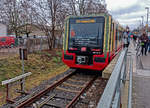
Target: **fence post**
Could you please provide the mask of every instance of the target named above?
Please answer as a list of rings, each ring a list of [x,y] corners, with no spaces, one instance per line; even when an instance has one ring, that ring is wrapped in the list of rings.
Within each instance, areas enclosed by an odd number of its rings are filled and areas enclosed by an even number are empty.
[[[6,87],[6,100],[9,100],[9,84],[7,84]]]
[[[40,53],[42,49],[42,38],[40,38]]]

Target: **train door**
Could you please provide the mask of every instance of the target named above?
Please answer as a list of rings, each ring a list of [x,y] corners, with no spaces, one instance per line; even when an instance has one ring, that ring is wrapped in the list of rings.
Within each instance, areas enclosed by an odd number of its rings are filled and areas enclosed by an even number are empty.
[[[115,51],[117,51],[118,39],[118,27],[116,27],[116,31],[115,40]]]
[[[115,37],[114,32],[114,23],[112,23],[112,39],[111,46],[111,50],[114,54],[113,50],[114,48],[114,35]]]
[[[112,26],[112,21],[111,19],[109,30],[110,34],[109,32],[109,44],[108,42],[109,48],[109,63],[111,59],[112,58],[110,58],[112,54],[111,47],[112,35],[112,29],[113,31]]]

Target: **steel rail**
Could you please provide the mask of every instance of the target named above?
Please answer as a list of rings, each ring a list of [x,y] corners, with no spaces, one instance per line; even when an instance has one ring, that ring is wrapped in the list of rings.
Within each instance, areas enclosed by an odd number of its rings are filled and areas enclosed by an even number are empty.
[[[81,93],[80,91],[75,97],[76,98],[72,98],[74,99],[65,107],[67,108],[71,108],[71,107],[77,100],[85,91],[95,80],[97,77],[96,75],[92,80],[87,83],[84,88],[81,89]]]
[[[32,97],[26,101],[20,104],[19,106],[15,107],[16,108],[25,108],[23,107],[27,106],[31,104],[45,94],[56,87],[61,84],[66,80],[72,76],[75,72],[74,70],[73,72],[67,75],[63,78],[59,80],[58,81],[51,85],[47,88],[36,95]]]

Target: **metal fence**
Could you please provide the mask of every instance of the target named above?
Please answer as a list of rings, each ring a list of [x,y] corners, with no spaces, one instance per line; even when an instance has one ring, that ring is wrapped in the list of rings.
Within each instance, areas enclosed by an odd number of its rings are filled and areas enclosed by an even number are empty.
[[[38,51],[45,50],[49,49],[48,42],[49,41],[45,38],[34,38],[32,39],[28,38],[30,39],[25,39],[24,41],[24,45],[27,49],[29,53],[37,52]]]
[[[126,79],[126,72],[127,56],[127,49],[125,48],[121,53],[119,58],[111,75],[105,89],[103,94],[101,98],[99,103],[98,104],[97,108],[121,108],[121,98],[122,88],[124,87]],[[132,86],[132,60],[130,57],[130,78],[129,95],[128,104],[128,108],[131,108],[131,104]]]

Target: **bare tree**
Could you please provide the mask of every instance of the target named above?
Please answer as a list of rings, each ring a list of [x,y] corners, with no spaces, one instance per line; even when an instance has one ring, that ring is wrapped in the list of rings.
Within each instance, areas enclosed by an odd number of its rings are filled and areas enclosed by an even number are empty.
[[[37,25],[45,34],[47,36],[49,44],[49,49],[51,49],[55,47],[55,41],[56,39],[55,32],[58,27],[62,35],[63,31],[64,19],[69,15],[82,15],[97,14],[103,12],[107,12],[106,8],[101,2],[101,0],[4,0],[2,6],[0,3],[0,20],[6,23],[9,27],[9,31],[14,31],[17,37],[19,33],[23,33],[27,35],[28,36],[31,32],[27,27],[26,25],[31,24]],[[24,27],[24,29],[20,29],[20,25]]]
[[[87,3],[86,9],[85,10],[85,14],[94,14],[107,13],[107,11],[105,5],[102,4],[101,1],[97,0],[89,0]]]
[[[32,14],[30,2],[30,0],[6,0],[0,3],[3,3],[0,6],[0,20],[6,24],[8,25],[8,30],[11,34],[12,33],[14,32],[17,38],[17,36],[21,33],[25,32],[25,34],[28,34],[26,29],[25,29],[22,31],[20,31],[20,27],[26,24],[31,24],[32,22],[32,16],[31,16]]]
[[[20,14],[19,8],[20,8],[18,4],[17,0],[5,0],[4,2],[3,0],[3,5],[1,5],[0,9],[1,11],[0,12],[1,20],[7,24],[8,24],[9,31],[14,31],[17,37],[17,28],[19,24],[19,12]]]
[[[35,23],[39,25],[42,30],[44,31],[48,38],[49,45],[49,49],[51,49],[55,47],[55,42],[56,38],[55,34],[55,30],[59,28],[63,34],[63,29],[64,21],[65,17],[69,15],[82,15],[89,14],[98,13],[102,12],[102,8],[103,6],[99,0],[64,0],[40,0],[42,1],[35,0],[31,0],[34,1],[32,5],[35,6],[34,13],[36,13],[34,17],[35,20],[36,18],[36,22]]]
[[[62,0],[42,0],[40,1],[36,0],[32,0],[32,9],[34,12],[33,18],[32,19],[35,24],[39,26],[42,31],[44,31],[46,36],[47,36],[49,45],[49,49],[51,49],[55,47],[55,42],[56,38],[55,33],[57,27],[58,29],[58,27],[62,29],[64,27],[62,27],[65,17],[66,12],[67,14],[67,8],[65,8],[65,7]]]
[[[68,5],[68,9],[72,11],[70,11],[71,13],[69,14],[74,15],[86,15],[91,14],[106,13],[107,12],[106,8],[104,4],[103,5],[101,0],[66,0],[66,2]]]

